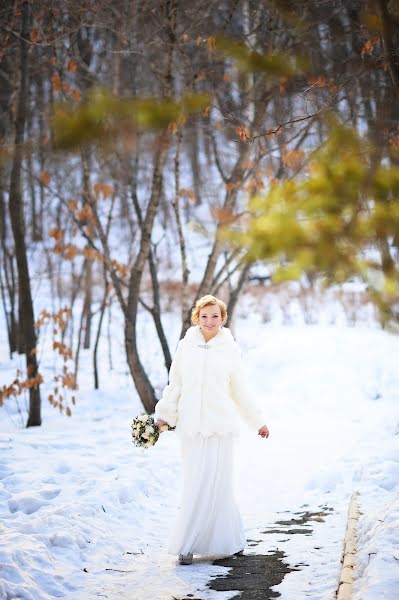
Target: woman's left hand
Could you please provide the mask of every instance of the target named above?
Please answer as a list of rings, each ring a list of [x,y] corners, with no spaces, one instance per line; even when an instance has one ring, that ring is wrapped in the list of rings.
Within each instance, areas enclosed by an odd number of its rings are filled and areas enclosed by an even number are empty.
[[[267,426],[265,425],[263,425],[258,431],[258,435],[259,435],[263,438],[268,438],[269,436],[269,430]]]

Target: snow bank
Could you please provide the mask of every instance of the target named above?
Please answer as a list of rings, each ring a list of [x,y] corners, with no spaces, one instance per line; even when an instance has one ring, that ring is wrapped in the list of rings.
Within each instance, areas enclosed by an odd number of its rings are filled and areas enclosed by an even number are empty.
[[[332,600],[337,583],[349,496],[359,488],[364,514],[360,522],[360,560],[355,600],[378,600],[399,597],[397,569],[398,468],[399,454],[397,450],[399,381],[397,371],[399,340],[377,329],[311,326],[286,327],[261,324],[255,313],[237,320],[235,333],[251,369],[259,395],[265,403],[271,435],[267,442],[244,430],[236,450],[237,493],[249,539],[260,540],[257,546],[248,546],[248,552],[266,552],[277,548],[285,552],[290,565],[301,565],[298,571],[291,572],[277,589],[285,600]],[[0,598],[28,600],[52,599],[91,600],[105,595],[112,600],[162,600],[191,593],[204,600],[216,597],[205,585],[212,575],[226,571],[203,560],[189,567],[180,567],[166,552],[167,535],[178,505],[181,477],[178,440],[173,432],[164,433],[156,446],[148,451],[135,448],[130,439],[130,422],[142,410],[125,365],[123,340],[117,334],[113,340],[114,370],[108,371],[106,354],[100,356],[102,390],[92,391],[91,353],[82,351],[82,367],[78,402],[70,419],[43,402],[43,427],[26,429],[18,428],[18,411],[8,407],[0,424]],[[324,511],[329,514],[310,523],[312,534],[285,536],[265,532],[278,520],[290,518],[298,511]],[[167,379],[158,344],[148,342],[143,359],[151,364],[151,377],[160,389]],[[178,321],[167,315],[166,322],[172,349],[179,330]],[[1,373],[12,373],[19,359],[8,363],[3,339]],[[217,594],[217,599],[226,600],[235,594]],[[139,334],[152,338],[144,329]]]

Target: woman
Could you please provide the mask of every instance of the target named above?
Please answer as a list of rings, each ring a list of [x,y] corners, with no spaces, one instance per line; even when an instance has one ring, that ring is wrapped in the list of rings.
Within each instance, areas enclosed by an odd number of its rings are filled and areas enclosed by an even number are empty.
[[[223,327],[227,320],[227,312],[225,303],[211,295],[207,295],[198,300],[192,312],[192,325],[179,343],[169,374],[169,382],[155,408],[157,424],[162,430],[166,425],[175,426],[181,437],[183,465],[183,493],[181,507],[168,549],[170,553],[178,554],[180,564],[191,564],[194,554],[227,556],[237,553],[242,553],[246,542],[242,520],[234,499],[233,480],[233,441],[238,431],[238,414],[265,439],[270,435],[261,412],[255,402],[243,370],[239,348],[229,329]]]

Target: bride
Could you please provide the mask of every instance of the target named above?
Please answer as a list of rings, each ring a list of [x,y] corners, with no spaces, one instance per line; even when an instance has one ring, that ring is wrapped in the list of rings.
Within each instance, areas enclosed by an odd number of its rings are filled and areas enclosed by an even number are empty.
[[[155,411],[158,427],[175,426],[180,435],[183,467],[183,490],[181,506],[174,531],[169,542],[168,552],[179,555],[179,564],[192,564],[193,554],[226,556],[243,552],[246,542],[243,523],[234,498],[233,479],[233,443],[238,431],[238,414],[263,438],[269,437],[269,431],[263,420],[262,412],[255,402],[241,362],[241,352],[229,329],[223,326],[227,320],[226,304],[215,296],[207,295],[197,301],[191,316],[192,325],[178,345],[169,374],[169,382],[156,406]]]

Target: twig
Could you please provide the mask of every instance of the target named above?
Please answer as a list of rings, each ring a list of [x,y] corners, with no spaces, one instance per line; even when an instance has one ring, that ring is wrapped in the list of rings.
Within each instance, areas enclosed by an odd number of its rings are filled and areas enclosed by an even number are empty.
[[[124,570],[109,568],[104,569],[107,571],[124,572],[124,573],[135,572],[135,570]]]

